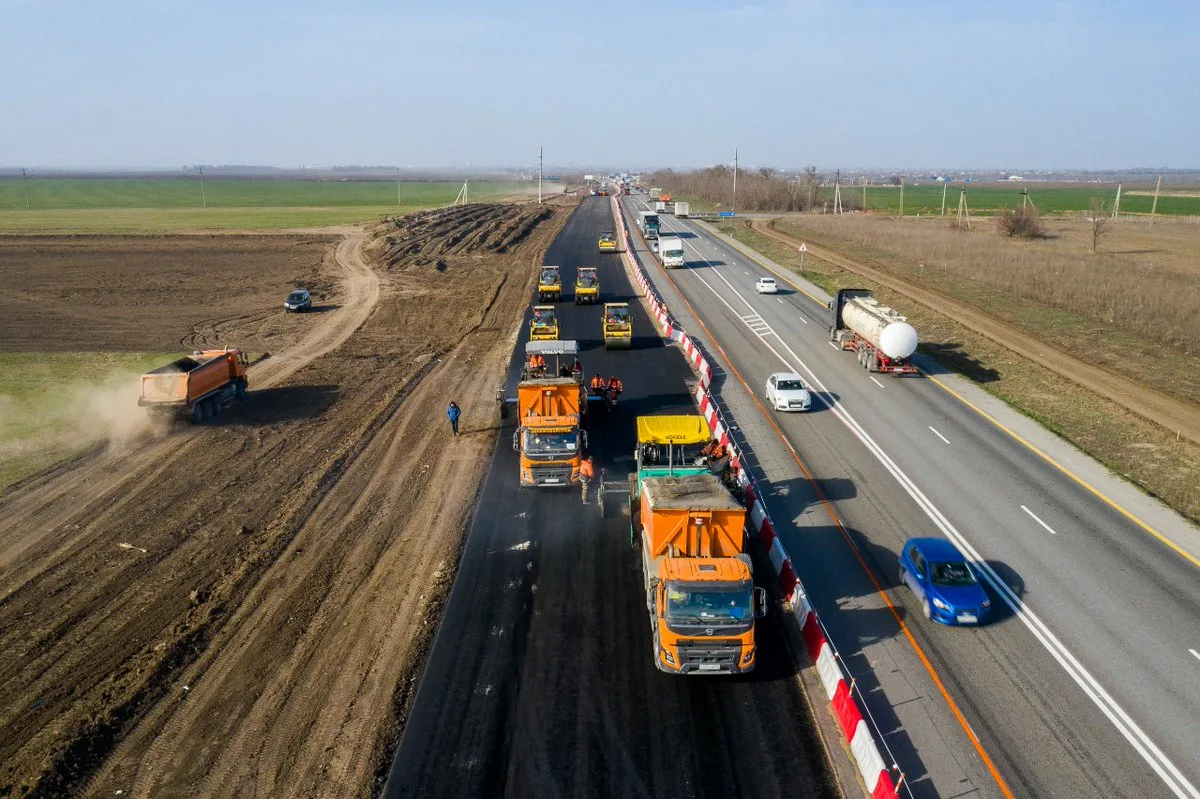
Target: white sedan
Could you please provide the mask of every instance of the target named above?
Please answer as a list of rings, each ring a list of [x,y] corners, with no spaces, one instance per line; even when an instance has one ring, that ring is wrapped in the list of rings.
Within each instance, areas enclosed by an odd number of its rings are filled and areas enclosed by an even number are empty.
[[[760,294],[775,294],[779,291],[775,278],[763,277],[758,279],[755,285],[756,292]]]
[[[799,374],[791,373],[774,373],[768,378],[765,391],[766,398],[775,410],[786,411],[806,411],[810,409],[812,400],[810,391]]]

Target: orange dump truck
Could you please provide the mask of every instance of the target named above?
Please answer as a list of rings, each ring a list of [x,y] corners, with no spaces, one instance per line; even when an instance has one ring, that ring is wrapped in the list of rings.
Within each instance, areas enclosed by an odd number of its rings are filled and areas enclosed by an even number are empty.
[[[152,417],[189,414],[195,422],[200,423],[217,415],[232,402],[244,398],[248,385],[247,371],[249,363],[246,354],[232,347],[220,350],[198,351],[142,375],[138,405],[146,408]]]
[[[750,558],[746,551],[745,510],[716,477],[708,473],[683,476],[642,478],[640,495],[631,499],[632,533],[635,543],[640,540],[655,663],[660,670],[675,674],[736,674],[751,671],[756,664],[755,623],[766,611],[765,590],[754,586]]]
[[[587,397],[584,387],[573,378],[561,377],[525,380],[518,384],[518,427],[513,436],[513,449],[520,454],[520,486],[578,486],[582,452],[587,447],[586,433],[581,429],[587,407]]]

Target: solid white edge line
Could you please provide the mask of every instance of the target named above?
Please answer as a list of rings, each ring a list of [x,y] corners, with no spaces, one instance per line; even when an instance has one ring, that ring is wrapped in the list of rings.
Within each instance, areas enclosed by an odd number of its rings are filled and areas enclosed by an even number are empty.
[[[827,388],[811,369],[782,338],[777,335],[781,345],[789,354],[811,377],[814,385],[823,392],[819,398],[867,448],[942,532],[973,560],[974,564],[999,597],[1100,710],[1171,791],[1181,799],[1200,799],[1200,793],[1173,763],[1034,612],[1018,597],[976,550],[837,400],[831,398]],[[709,283],[697,274],[697,278],[736,316],[741,316]],[[760,336],[765,346],[792,371],[799,370]],[[734,290],[740,299],[746,300]]]
[[[949,440],[937,430],[931,426],[928,427],[933,433],[947,444],[950,444]]]
[[[1199,652],[1195,649],[1189,648],[1189,652],[1199,660],[1200,660],[1200,652]]]
[[[872,376],[868,375],[869,379],[882,389],[883,388],[885,388],[883,384],[878,380]]]
[[[1056,531],[1055,531],[1026,506],[1022,504],[1020,508],[1051,534],[1057,535]]]

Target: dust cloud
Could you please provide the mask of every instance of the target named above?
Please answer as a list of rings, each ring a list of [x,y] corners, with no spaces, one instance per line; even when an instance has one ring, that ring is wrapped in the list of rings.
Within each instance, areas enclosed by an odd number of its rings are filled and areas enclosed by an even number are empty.
[[[26,460],[32,468],[47,466],[89,447],[103,443],[111,453],[120,454],[145,441],[164,436],[169,432],[170,424],[152,423],[145,410],[137,405],[140,372],[122,371],[109,375],[102,381],[84,381],[56,386],[27,400],[0,395],[0,461],[10,464]]]

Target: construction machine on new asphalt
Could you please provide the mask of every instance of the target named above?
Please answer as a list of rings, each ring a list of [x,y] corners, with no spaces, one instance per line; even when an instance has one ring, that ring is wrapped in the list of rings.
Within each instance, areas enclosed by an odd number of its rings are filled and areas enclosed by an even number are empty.
[[[633,323],[632,314],[628,303],[604,303],[602,322],[602,334],[606,349],[628,349],[632,347],[633,333]]]
[[[600,283],[596,267],[578,267],[574,293],[575,305],[598,303],[600,296]]]
[[[540,303],[549,303],[561,300],[562,288],[561,271],[558,266],[545,265],[540,269],[538,284],[538,299]]]

